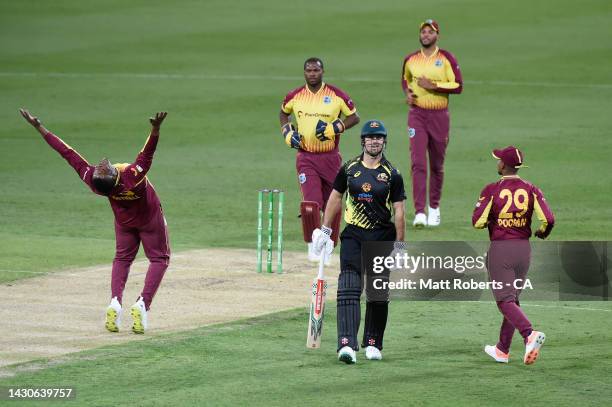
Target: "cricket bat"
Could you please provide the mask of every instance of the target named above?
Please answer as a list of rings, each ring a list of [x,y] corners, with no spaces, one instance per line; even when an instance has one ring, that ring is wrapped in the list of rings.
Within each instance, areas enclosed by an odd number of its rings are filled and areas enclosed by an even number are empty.
[[[319,265],[317,278],[315,278],[312,284],[312,292],[308,330],[307,337],[307,348],[315,349],[320,347],[323,323],[324,317],[325,299],[327,287],[327,283],[324,277],[324,264],[327,256],[326,249],[323,249]]]

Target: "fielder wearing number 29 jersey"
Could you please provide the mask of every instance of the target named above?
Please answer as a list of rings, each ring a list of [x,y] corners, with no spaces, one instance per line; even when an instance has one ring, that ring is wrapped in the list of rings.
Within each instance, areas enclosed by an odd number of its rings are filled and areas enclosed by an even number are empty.
[[[305,85],[293,90],[287,94],[281,106],[281,110],[286,114],[294,113],[297,123],[297,128],[300,134],[304,135],[303,146],[304,150],[313,153],[329,152],[338,149],[339,136],[329,140],[321,141],[316,137],[316,126],[319,120],[330,123],[342,115],[349,116],[355,113],[356,109],[352,101],[348,95],[338,88],[322,82],[320,89],[315,94]]]
[[[392,207],[394,202],[399,202],[406,199],[402,176],[383,156],[379,165],[375,168],[367,168],[362,161],[363,156],[358,156],[344,165],[339,172],[334,183],[334,189],[342,194],[348,190],[346,201],[346,207],[344,219],[347,224],[370,230],[394,227],[392,216]]]
[[[498,160],[497,171],[503,177],[498,181],[488,185],[481,192],[472,217],[473,227],[481,229],[488,227],[491,242],[487,254],[487,270],[492,292],[503,318],[499,332],[499,342],[495,345],[486,345],[484,351],[498,363],[508,363],[510,358],[510,349],[515,330],[518,330],[525,344],[524,364],[534,364],[540,353],[540,349],[546,338],[545,333],[533,329],[531,322],[520,306],[519,298],[523,288],[523,282],[526,282],[531,260],[531,248],[530,241],[532,216],[534,212],[542,224],[534,235],[542,240],[549,235],[554,225],[555,219],[540,189],[517,175],[518,170],[524,167],[522,152],[513,145],[502,149],[493,150],[493,157]]]
[[[548,236],[554,224],[554,216],[547,203],[541,190],[534,185],[522,179],[517,175],[505,175],[498,182],[487,185],[482,191],[473,213],[472,222],[474,227],[479,228],[488,227],[491,241],[499,240],[526,239],[531,238],[531,220],[534,212],[541,222],[540,231],[544,237]]]

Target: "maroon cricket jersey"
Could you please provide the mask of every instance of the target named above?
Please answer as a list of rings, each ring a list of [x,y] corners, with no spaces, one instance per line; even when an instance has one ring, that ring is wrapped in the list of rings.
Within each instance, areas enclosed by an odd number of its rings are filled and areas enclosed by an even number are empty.
[[[554,226],[554,216],[547,203],[541,190],[534,185],[522,179],[517,175],[512,176],[503,176],[499,181],[487,185],[482,191],[473,213],[472,220],[473,227],[481,229],[488,226],[491,241],[499,240],[526,239],[531,238],[531,223],[534,212],[541,223],[540,230],[546,238]]]
[[[160,211],[160,201],[152,185],[146,175],[151,166],[159,135],[158,130],[153,130],[135,161],[130,164],[114,164],[119,173],[119,180],[108,197],[112,209],[117,223],[129,227],[139,227],[148,223],[156,212]],[[103,195],[93,187],[92,178],[94,166],[89,164],[78,152],[64,142],[60,138],[49,132],[44,137],[48,144],[54,149],[73,167],[80,177],[90,188],[96,194]]]

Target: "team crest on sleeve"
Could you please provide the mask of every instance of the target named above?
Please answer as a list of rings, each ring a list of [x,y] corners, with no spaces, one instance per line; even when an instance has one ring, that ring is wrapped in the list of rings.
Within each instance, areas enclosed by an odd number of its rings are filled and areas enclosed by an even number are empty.
[[[332,101],[331,97],[329,96],[324,96],[323,101],[324,104],[330,104]]]
[[[304,173],[300,173],[298,176],[298,180],[300,184],[304,184],[306,181],[306,174]]]
[[[416,131],[415,129],[410,127],[408,130],[409,137],[412,138],[416,135]]]

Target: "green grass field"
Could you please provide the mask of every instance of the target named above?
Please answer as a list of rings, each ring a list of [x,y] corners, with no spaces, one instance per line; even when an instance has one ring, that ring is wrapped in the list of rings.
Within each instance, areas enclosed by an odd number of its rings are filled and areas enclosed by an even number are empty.
[[[421,302],[398,302],[391,304],[390,313],[393,323],[387,331],[383,362],[366,361],[361,351],[355,366],[338,364],[335,353],[335,310],[330,306],[324,329],[324,348],[314,351],[305,348],[304,310],[298,310],[180,333],[118,347],[107,347],[73,355],[54,365],[40,361],[14,367],[24,372],[11,379],[0,381],[1,386],[19,385],[40,386],[53,384],[76,387],[79,405],[115,405],[119,400],[122,405],[368,405],[411,405],[426,406],[521,405],[527,401],[530,405],[589,406],[607,405],[612,395],[609,378],[612,373],[609,324],[612,308],[598,305],[602,310],[584,310],[585,303],[578,303],[526,308],[549,334],[550,339],[543,352],[541,361],[531,367],[522,364],[523,347],[517,335],[511,351],[511,362],[507,365],[491,363],[482,351],[484,344],[494,342],[499,320],[489,303]]]
[[[608,173],[612,51],[607,41],[612,35],[612,9],[606,0],[494,2],[475,0],[411,3],[390,1],[338,3],[317,0],[297,4],[270,0],[253,2],[51,1],[0,2],[0,176],[3,182],[0,207],[0,283],[71,267],[111,263],[114,248],[113,217],[106,201],[91,194],[65,162],[22,120],[17,111],[22,105],[41,117],[46,125],[90,160],[132,161],[147,137],[149,115],[158,110],[169,111],[150,176],[165,208],[174,252],[201,247],[255,248],[256,190],[267,185],[286,189],[285,247],[302,251],[301,230],[297,218],[299,195],[293,152],[284,145],[278,130],[278,110],[285,93],[302,84],[302,61],[312,55],[325,60],[327,80],[349,92],[363,120],[381,118],[390,130],[387,156],[405,175],[407,191],[411,191],[406,112],[399,81],[402,58],[417,47],[418,22],[434,16],[441,24],[440,46],[456,54],[465,79],[464,94],[451,97],[452,121],[442,205],[443,224],[438,230],[408,231],[407,240],[485,240],[486,233],[472,230],[469,219],[480,188],[497,178],[491,148],[513,144],[524,150],[529,168],[520,173],[543,189],[558,221],[552,240],[610,240],[612,176]],[[233,325],[226,330],[213,327],[134,344],[91,351],[95,360],[74,360],[0,381],[5,384],[58,382],[78,385],[80,404],[188,405],[195,399],[212,404],[292,404],[378,401],[378,394],[385,394],[385,403],[483,405],[527,395],[537,404],[605,404],[610,395],[611,355],[607,345],[612,337],[609,312],[533,307],[529,314],[546,326],[551,339],[543,364],[535,367],[489,365],[480,352],[481,344],[493,339],[499,318],[494,307],[472,304],[398,303],[390,326],[384,363],[359,365],[352,369],[336,364],[332,346],[314,354],[303,350],[303,309]],[[345,160],[359,152],[358,128],[343,136],[341,150]],[[105,384],[115,371],[123,386],[116,392]],[[374,377],[383,388],[375,392],[367,385]],[[329,341],[335,328],[331,322],[326,327]]]

